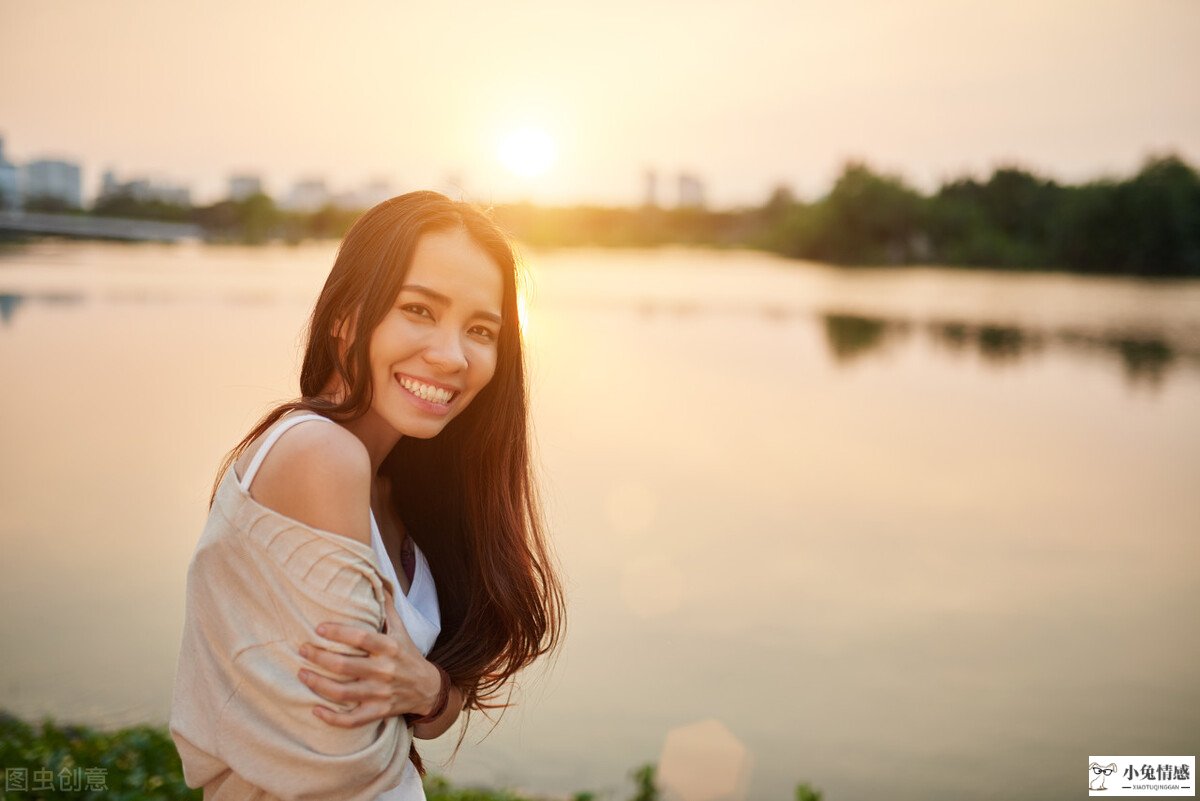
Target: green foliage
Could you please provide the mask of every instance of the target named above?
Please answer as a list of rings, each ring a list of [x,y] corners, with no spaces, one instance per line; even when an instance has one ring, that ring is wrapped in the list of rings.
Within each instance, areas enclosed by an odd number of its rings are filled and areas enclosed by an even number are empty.
[[[140,219],[173,222],[190,222],[192,214],[192,207],[156,200],[139,200],[127,193],[115,193],[98,198],[92,209],[92,213],[98,216],[131,219]]]
[[[893,263],[907,261],[915,245],[914,238],[920,229],[923,198],[898,178],[875,174],[864,164],[852,163],[847,165],[828,196],[812,209],[813,219],[797,230],[803,236],[794,243],[793,250],[809,258],[842,263],[884,262]]]
[[[1200,176],[1177,155],[1150,158],[1136,176],[1124,181],[1107,180],[1067,187],[1015,166],[1000,166],[985,182],[968,177],[950,181],[926,197],[897,177],[878,173],[861,161],[847,164],[828,195],[808,204],[797,199],[786,186],[775,187],[762,207],[716,212],[701,208],[538,207],[525,203],[494,207],[495,220],[527,245],[553,247],[588,246],[651,247],[671,244],[759,248],[791,257],[845,264],[893,264],[924,263],[1018,269],[1044,268],[1151,276],[1200,276]],[[262,193],[240,201],[227,200],[206,207],[188,208],[116,195],[100,200],[92,213],[123,217],[196,222],[212,240],[259,243],[275,239],[297,242],[307,238],[341,238],[361,212],[328,205],[312,213],[284,212]],[[46,201],[45,211],[66,211],[58,201]],[[26,208],[42,208],[33,200]]]
[[[944,261],[957,264],[996,267],[1034,266],[1046,258],[1043,254],[1057,205],[1061,202],[1061,190],[1056,184],[1019,169],[1008,167],[997,169],[986,184],[963,178],[946,184],[928,201],[926,221],[932,247]]]
[[[745,242],[786,255],[846,264],[923,262],[1004,268],[1055,268],[1094,273],[1115,273],[1152,276],[1200,276],[1200,176],[1176,155],[1149,159],[1137,175],[1126,181],[1099,181],[1079,186],[1063,186],[1016,167],[999,167],[985,183],[967,177],[946,183],[933,196],[925,197],[906,186],[899,178],[877,174],[861,163],[849,163],[828,196],[806,207],[777,190],[755,216],[757,228]]]
[[[257,193],[241,200],[225,200],[209,206],[193,209],[192,220],[202,227],[210,237],[220,240],[241,242],[248,244],[260,244],[281,233],[284,217],[270,197],[262,193]]]
[[[659,791],[655,783],[656,765],[647,763],[634,770],[631,775],[635,782],[636,792],[630,801],[659,801]]]
[[[497,222],[527,244],[542,247],[606,246],[625,247],[650,247],[672,244],[715,246],[738,244],[744,237],[744,221],[742,215],[732,212],[717,212],[696,208],[662,209],[652,207],[632,208],[583,206],[556,208],[545,208],[523,203],[495,207],[492,212]]]
[[[453,787],[444,777],[427,774],[424,780],[424,787],[428,801],[534,801],[530,798],[506,790],[493,790],[478,788],[461,788]]]
[[[1014,166],[998,167],[985,182],[966,177],[945,183],[934,195],[924,196],[896,177],[877,173],[861,162],[849,163],[825,198],[807,204],[796,199],[786,187],[777,187],[761,207],[735,212],[714,212],[701,209],[541,209],[528,205],[496,209],[500,221],[527,243],[548,245],[635,245],[682,244],[757,247],[788,256],[845,264],[931,263],[1016,269],[1066,269],[1080,272],[1164,276],[1200,276],[1200,176],[1176,155],[1150,159],[1136,176],[1126,181],[1103,181],[1068,187]]]
[[[24,211],[38,213],[76,214],[80,211],[61,198],[50,196],[25,197],[22,204]]]
[[[181,764],[173,742],[165,729],[142,726],[107,732],[88,727],[57,724],[49,720],[35,726],[26,723],[4,712],[0,712],[0,767],[7,769],[26,769],[28,792],[10,791],[4,794],[6,799],[56,799],[122,801],[149,799],[201,799],[200,791],[191,790],[184,784]],[[77,769],[101,770],[105,789],[65,789],[59,773],[65,769],[70,776]],[[49,770],[54,779],[44,783],[54,789],[35,792],[34,772]]]
[[[1166,276],[1200,276],[1200,179],[1192,168],[1177,157],[1168,156],[1149,161],[1133,180],[1120,183],[1109,181],[1091,183],[1071,191],[1053,233],[1052,246],[1070,266],[1090,272],[1108,272]]]
[[[217,241],[261,244],[274,239],[296,242],[309,238],[338,239],[346,233],[360,214],[361,210],[345,209],[329,204],[311,213],[291,212],[279,209],[271,198],[262,192],[240,200],[227,199],[211,205],[192,209],[191,220],[202,227],[209,238]]]
[[[33,726],[0,709],[0,770],[25,768],[27,790],[9,790],[0,793],[2,801],[55,801],[60,798],[76,801],[171,801],[178,799],[200,801],[203,792],[186,787],[178,754],[168,731],[164,727],[138,726],[109,731],[84,726],[61,724],[48,720]],[[430,773],[422,781],[428,801],[537,801],[537,797],[522,795],[509,790],[454,787],[446,778]],[[646,763],[631,772],[636,791],[630,801],[659,801],[655,764]],[[60,770],[72,776],[77,769],[99,771],[103,788],[75,789],[62,783]],[[822,794],[803,783],[796,788],[796,801],[821,801]],[[36,790],[35,771],[50,771],[44,785],[53,789]],[[595,793],[583,791],[574,794],[571,801],[595,801]]]
[[[823,796],[822,792],[814,789],[807,783],[800,783],[795,789],[795,801],[822,801]]]

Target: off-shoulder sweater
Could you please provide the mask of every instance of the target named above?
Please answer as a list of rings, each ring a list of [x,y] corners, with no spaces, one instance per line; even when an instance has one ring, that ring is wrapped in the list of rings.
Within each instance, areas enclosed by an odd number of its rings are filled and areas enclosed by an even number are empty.
[[[353,706],[320,699],[297,678],[300,667],[325,672],[299,656],[298,647],[307,640],[343,654],[364,655],[361,651],[316,635],[315,626],[324,621],[340,622],[374,631],[386,631],[386,604],[391,603],[395,588],[380,572],[371,547],[351,539],[306,525],[255,502],[231,466],[221,481],[204,530],[188,570],[185,622],[168,727],[181,756],[187,785],[204,788],[204,801],[373,799],[401,782],[413,736],[402,716],[393,716],[374,726],[334,727],[311,713],[317,702],[342,711]]]

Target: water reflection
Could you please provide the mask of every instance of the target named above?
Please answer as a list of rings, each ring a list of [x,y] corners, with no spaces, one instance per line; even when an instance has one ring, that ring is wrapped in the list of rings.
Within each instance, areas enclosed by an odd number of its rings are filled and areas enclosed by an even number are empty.
[[[37,293],[0,293],[0,324],[7,326],[11,325],[17,311],[25,302],[29,301],[57,305],[67,305],[81,303],[84,298],[83,294],[78,292],[70,292],[52,291]]]
[[[22,295],[8,294],[0,294],[0,324],[8,325],[15,314],[18,306],[26,299]]]
[[[1200,349],[1176,343],[1156,332],[1099,331],[1074,328],[1045,329],[948,319],[915,320],[838,311],[816,313],[833,363],[846,366],[890,351],[897,346],[911,342],[920,331],[941,351],[959,355],[975,354],[991,366],[1007,366],[1054,348],[1082,355],[1094,353],[1114,359],[1129,386],[1159,390],[1170,375],[1181,369],[1200,370]],[[633,306],[640,316],[648,318],[661,315],[684,317],[703,314],[749,313],[774,323],[815,317],[811,311],[774,303],[731,309],[728,305],[704,304],[689,300],[641,299]],[[0,292],[0,325],[11,327],[19,309],[27,302],[62,305],[82,303],[88,296],[82,291],[51,290],[36,292]],[[162,304],[195,300],[193,293],[164,287],[135,287],[104,291],[97,298],[106,304]],[[246,288],[225,289],[210,295],[212,302],[235,307],[269,305],[286,299],[280,289]],[[629,306],[589,300],[585,307]]]
[[[1200,615],[1195,565],[1200,514],[1192,484],[1200,472],[1199,285],[949,272],[847,272],[698,254],[629,254],[545,254],[534,265],[531,387],[554,543],[571,585],[568,649],[552,668],[521,683],[513,710],[493,733],[482,720],[446,773],[456,784],[527,785],[561,796],[592,787],[604,798],[629,797],[609,783],[645,758],[661,754],[661,776],[684,798],[690,777],[733,798],[753,756],[753,798],[802,798],[797,781],[828,789],[828,798],[988,799],[1018,763],[1046,798],[1073,792],[1063,770],[1102,732],[1125,732],[1152,753],[1173,753],[1196,727],[1198,635],[1177,621]],[[212,473],[224,450],[271,403],[295,390],[297,340],[332,257],[331,249],[258,251],[73,248],[1,266],[0,362],[10,380],[0,398],[0,549],[0,704],[32,718],[44,713],[105,725],[166,720],[188,562],[205,517]],[[1152,402],[1130,396],[1117,373],[1164,383]],[[454,736],[428,744],[430,765],[447,760]],[[49,306],[62,291],[84,303],[63,309]],[[1137,703],[1096,706],[1095,697],[1137,698]]]
[[[852,362],[869,353],[883,350],[886,345],[908,337],[911,328],[905,321],[895,321],[844,314],[826,314],[823,318],[826,340],[833,358],[838,363]]]
[[[1141,384],[1160,388],[1171,365],[1189,365],[1195,368],[1200,362],[1196,353],[1180,351],[1161,339],[1149,337],[1138,337],[1120,334],[1098,337],[1068,331],[1060,334],[1061,339],[1067,343],[1083,349],[1099,350],[1115,354],[1121,359],[1125,369],[1125,373],[1131,384]]]
[[[749,304],[733,300],[700,300],[692,298],[646,297],[631,300],[591,296],[557,300],[555,306],[617,311],[631,307],[647,322],[661,316],[678,319],[701,316],[728,317],[753,316],[774,324],[816,320],[823,330],[829,355],[835,364],[844,366],[886,353],[903,344],[914,344],[923,338],[944,353],[967,355],[974,354],[991,367],[1006,367],[1053,350],[1078,356],[1097,354],[1112,360],[1129,386],[1160,390],[1169,376],[1184,370],[1200,370],[1200,337],[1194,326],[1164,325],[1162,332],[1140,323],[1135,330],[1109,329],[1100,320],[1081,326],[1043,327],[948,318],[935,315],[920,317],[867,314],[851,309],[833,311],[774,300]]]
[[[1175,345],[1158,335],[1061,329],[1052,331],[993,324],[978,324],[954,320],[933,320],[923,324],[924,331],[936,345],[949,352],[963,354],[974,352],[987,364],[998,366],[1008,365],[1055,347],[1079,353],[1094,352],[1116,358],[1129,385],[1159,389],[1170,372],[1177,368],[1200,369],[1200,352]],[[883,353],[891,346],[910,338],[916,326],[912,321],[838,313],[823,314],[823,327],[829,350],[836,363],[845,364],[857,361],[868,355]]]

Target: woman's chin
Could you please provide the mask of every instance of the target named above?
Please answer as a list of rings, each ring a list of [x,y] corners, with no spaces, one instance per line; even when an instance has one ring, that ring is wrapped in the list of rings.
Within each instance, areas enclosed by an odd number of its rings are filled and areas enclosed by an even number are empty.
[[[409,437],[419,439],[432,439],[444,431],[449,420],[445,419],[438,420],[418,421],[407,421],[396,429],[404,438]]]

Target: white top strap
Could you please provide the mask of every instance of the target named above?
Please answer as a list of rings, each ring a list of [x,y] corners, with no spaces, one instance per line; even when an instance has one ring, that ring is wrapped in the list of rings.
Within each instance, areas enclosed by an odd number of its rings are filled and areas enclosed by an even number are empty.
[[[309,420],[322,420],[328,422],[335,422],[328,418],[314,413],[308,413],[285,419],[274,428],[255,454],[246,472],[239,483],[242,489],[248,491],[253,480],[267,454],[279,437],[295,424]]]

